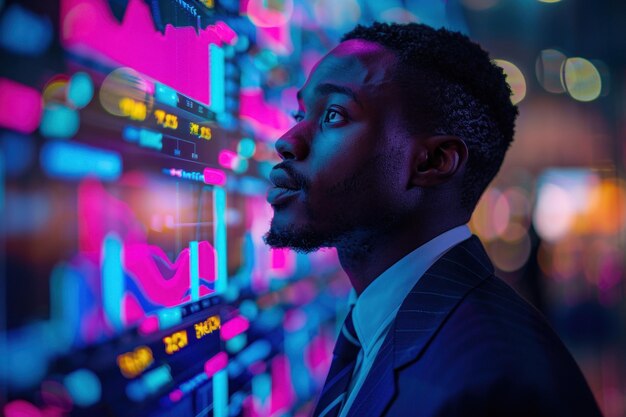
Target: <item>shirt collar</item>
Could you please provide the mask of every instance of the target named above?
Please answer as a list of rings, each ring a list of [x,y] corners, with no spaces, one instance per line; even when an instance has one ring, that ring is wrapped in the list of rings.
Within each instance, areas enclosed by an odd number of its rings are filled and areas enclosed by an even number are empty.
[[[467,238],[471,237],[471,232],[467,225],[460,225],[441,234],[422,245],[403,257],[371,282],[358,298],[353,288],[349,297],[349,304],[354,304],[353,321],[357,335],[367,357],[372,347],[391,321],[408,293],[432,264],[449,249]]]

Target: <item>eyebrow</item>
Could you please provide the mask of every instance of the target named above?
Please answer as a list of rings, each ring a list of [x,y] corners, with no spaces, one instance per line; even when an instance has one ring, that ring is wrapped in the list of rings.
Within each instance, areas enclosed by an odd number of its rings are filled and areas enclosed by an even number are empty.
[[[354,101],[361,107],[363,107],[356,94],[353,90],[346,86],[338,85],[330,83],[324,83],[317,86],[314,91],[316,95],[325,96],[334,93],[345,95],[349,97]],[[297,98],[299,102],[302,98],[302,92],[300,89],[297,93]]]

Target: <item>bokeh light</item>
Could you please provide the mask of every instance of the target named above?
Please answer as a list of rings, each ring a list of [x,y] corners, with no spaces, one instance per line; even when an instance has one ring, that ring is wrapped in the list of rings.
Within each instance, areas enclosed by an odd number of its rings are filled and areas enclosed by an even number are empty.
[[[517,270],[524,266],[528,259],[531,251],[531,243],[528,234],[524,233],[519,239],[512,241],[500,241],[493,242],[488,245],[488,252],[495,266],[502,271],[512,272]]]
[[[83,108],[90,102],[94,94],[94,86],[91,77],[86,72],[76,72],[70,79],[67,88],[67,98],[68,102],[78,108]]]
[[[600,74],[596,67],[589,61],[583,58],[577,57],[566,59],[562,67],[561,76],[562,82],[566,90],[571,97],[579,101],[586,102],[594,100],[599,97],[602,89],[602,82]]]
[[[548,241],[555,241],[565,236],[569,230],[575,214],[575,209],[573,200],[570,194],[567,190],[555,184],[550,183],[542,187],[539,193],[536,207],[533,218],[534,225],[539,235],[544,239]]]
[[[564,93],[565,89],[561,81],[561,69],[565,60],[567,59],[566,55],[555,49],[546,49],[541,51],[535,62],[536,77],[539,82],[546,91],[553,93]]]
[[[511,100],[513,104],[517,104],[523,100],[526,94],[526,83],[525,78],[521,70],[514,64],[508,61],[499,59],[495,59],[494,62],[503,69],[506,76],[506,81],[510,86],[512,91]]]
[[[139,106],[144,105],[147,113],[151,109],[153,101],[152,97],[149,93],[152,88],[144,78],[136,71],[130,68],[123,67],[114,70],[106,77],[102,83],[99,93],[100,102],[104,109],[111,114],[117,116],[131,116],[128,112],[126,107],[122,105],[125,99],[128,103],[133,103]]]

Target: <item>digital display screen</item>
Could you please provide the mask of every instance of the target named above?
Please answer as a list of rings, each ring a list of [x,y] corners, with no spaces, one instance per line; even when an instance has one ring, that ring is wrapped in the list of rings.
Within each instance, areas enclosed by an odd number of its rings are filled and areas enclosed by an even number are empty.
[[[33,6],[30,1],[6,3],[0,16],[0,51],[3,62],[12,62],[0,71],[0,134],[4,263],[0,339],[2,409],[6,415],[105,416],[206,416],[299,415],[309,411],[329,367],[339,313],[344,312],[348,283],[338,268],[335,252],[326,249],[311,255],[270,249],[262,242],[273,213],[266,199],[269,169],[279,161],[272,144],[289,126],[287,111],[276,103],[261,81],[272,74],[250,61],[251,51],[284,47],[289,42],[269,41],[238,1],[154,0],[62,0]],[[282,11],[278,3],[256,13],[266,17]]]

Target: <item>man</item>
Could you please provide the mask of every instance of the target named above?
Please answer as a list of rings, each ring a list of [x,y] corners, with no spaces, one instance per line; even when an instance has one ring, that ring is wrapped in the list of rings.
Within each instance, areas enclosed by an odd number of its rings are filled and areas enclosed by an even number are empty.
[[[269,245],[307,252],[322,247],[334,247],[358,297],[339,335],[331,368],[314,413],[318,417],[340,416],[597,416],[601,414],[576,363],[542,316],[507,285],[493,275],[493,268],[477,236],[472,236],[466,225],[482,192],[497,173],[512,138],[517,110],[510,102],[510,90],[500,69],[491,63],[487,53],[463,35],[418,24],[374,24],[369,27],[358,26],[315,66],[298,96],[297,124],[277,141],[276,148],[282,160],[269,175],[274,185],[267,195],[275,213],[266,240]]]

